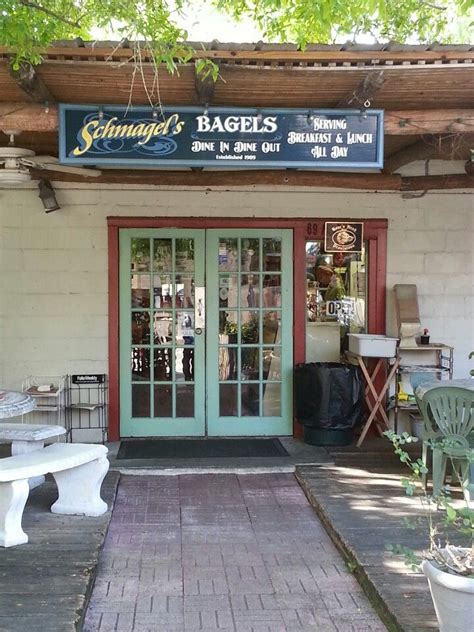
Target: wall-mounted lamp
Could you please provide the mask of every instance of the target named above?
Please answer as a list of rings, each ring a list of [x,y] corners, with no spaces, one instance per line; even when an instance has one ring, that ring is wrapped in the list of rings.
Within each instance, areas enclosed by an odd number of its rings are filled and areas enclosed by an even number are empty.
[[[206,116],[207,116],[209,111],[209,104],[207,103],[204,104],[203,115]]]
[[[263,114],[261,110],[259,108],[256,113],[256,118],[259,123],[261,123],[263,120]]]
[[[53,187],[50,181],[45,179],[41,179],[38,183],[39,195],[44,207],[46,214],[60,209],[61,208],[58,203],[55,196],[55,192]]]
[[[311,108],[308,112],[307,119],[308,124],[311,125],[312,125],[315,119],[314,111]]]
[[[104,117],[104,113],[103,108],[104,107],[100,106],[98,112],[98,118],[101,122]]]

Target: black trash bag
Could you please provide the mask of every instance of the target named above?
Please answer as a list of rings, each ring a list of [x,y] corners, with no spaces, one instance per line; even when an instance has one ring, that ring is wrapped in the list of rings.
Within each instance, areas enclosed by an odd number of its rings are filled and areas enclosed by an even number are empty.
[[[361,423],[363,412],[364,390],[361,372],[358,366],[339,363],[308,363],[296,365],[295,370],[295,394],[297,419],[306,426],[314,428],[336,430],[349,430]]]

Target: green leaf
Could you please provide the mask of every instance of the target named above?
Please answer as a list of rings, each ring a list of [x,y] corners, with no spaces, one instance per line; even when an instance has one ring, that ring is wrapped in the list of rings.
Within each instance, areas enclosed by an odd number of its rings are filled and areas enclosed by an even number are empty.
[[[457,514],[456,510],[452,507],[449,505],[447,505],[446,508],[446,515],[448,520],[454,522],[455,519],[456,521]]]

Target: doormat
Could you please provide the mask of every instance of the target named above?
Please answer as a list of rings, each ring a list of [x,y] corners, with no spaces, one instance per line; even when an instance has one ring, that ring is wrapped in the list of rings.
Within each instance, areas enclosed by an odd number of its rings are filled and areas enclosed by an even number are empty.
[[[288,456],[288,453],[278,439],[145,439],[141,440],[127,440],[121,441],[117,459],[171,459],[212,458],[279,457]]]

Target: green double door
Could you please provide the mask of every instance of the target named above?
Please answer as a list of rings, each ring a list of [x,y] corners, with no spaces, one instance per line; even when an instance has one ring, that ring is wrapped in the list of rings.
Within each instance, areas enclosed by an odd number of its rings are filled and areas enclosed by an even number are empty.
[[[122,437],[290,435],[292,431],[292,373],[293,369],[292,320],[292,230],[205,229],[204,230],[170,229],[128,229],[120,231],[120,433]]]

